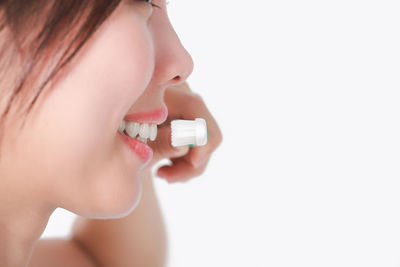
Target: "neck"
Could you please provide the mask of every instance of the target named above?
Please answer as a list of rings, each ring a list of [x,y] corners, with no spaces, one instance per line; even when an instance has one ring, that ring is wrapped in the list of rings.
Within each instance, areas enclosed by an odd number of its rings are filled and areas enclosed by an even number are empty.
[[[35,203],[34,201],[39,199],[32,196],[17,194],[15,191],[11,190],[8,192],[1,192],[0,197],[0,266],[19,267],[25,267],[29,261],[34,245],[45,229],[50,216],[55,209],[47,205],[39,204],[39,201]]]

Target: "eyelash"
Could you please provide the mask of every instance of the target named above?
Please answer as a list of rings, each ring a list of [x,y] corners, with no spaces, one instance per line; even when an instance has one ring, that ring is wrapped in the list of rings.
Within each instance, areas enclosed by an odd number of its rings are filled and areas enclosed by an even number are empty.
[[[144,1],[150,4],[154,7],[161,8],[161,7],[152,3],[152,0],[150,0],[150,3],[149,0],[142,0],[140,1]]]

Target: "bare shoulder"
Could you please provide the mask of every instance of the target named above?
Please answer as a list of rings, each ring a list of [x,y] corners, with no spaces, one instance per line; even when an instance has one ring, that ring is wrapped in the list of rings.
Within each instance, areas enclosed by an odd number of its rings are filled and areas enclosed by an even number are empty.
[[[32,255],[29,262],[28,267],[72,267],[70,266],[79,267],[99,267],[84,251],[77,243],[70,239],[52,238],[54,239],[42,239],[38,240],[33,250]]]

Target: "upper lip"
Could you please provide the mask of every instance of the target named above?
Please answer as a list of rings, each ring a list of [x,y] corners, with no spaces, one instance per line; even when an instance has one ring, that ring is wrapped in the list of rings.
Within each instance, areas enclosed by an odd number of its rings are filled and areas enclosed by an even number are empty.
[[[125,122],[130,122],[134,121],[135,122],[144,123],[157,124],[157,125],[161,124],[167,120],[168,115],[168,111],[167,107],[164,105],[156,109],[149,111],[145,111],[127,114],[124,118]]]

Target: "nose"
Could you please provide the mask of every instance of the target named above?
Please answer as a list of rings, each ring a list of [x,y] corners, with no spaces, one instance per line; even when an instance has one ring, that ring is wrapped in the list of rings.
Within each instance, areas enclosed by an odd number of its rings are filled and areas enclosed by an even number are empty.
[[[155,47],[155,51],[156,60],[154,72],[155,78],[162,87],[167,87],[184,82],[192,72],[194,67],[193,59],[186,49],[183,46],[175,31],[166,15],[165,14],[164,18],[154,22],[155,24],[153,28],[153,38]]]

